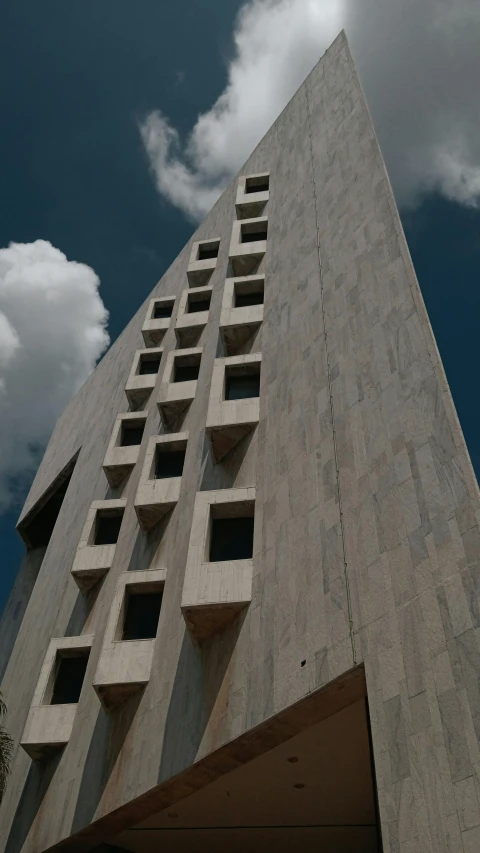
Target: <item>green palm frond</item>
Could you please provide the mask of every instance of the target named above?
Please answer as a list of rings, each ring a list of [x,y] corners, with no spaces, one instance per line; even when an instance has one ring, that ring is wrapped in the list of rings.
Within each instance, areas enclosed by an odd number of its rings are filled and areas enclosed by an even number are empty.
[[[10,770],[11,762],[13,751],[13,742],[11,738],[4,728],[4,727],[0,725],[0,803],[5,791],[7,780]],[[7,709],[5,704],[0,694],[0,719],[6,715]]]

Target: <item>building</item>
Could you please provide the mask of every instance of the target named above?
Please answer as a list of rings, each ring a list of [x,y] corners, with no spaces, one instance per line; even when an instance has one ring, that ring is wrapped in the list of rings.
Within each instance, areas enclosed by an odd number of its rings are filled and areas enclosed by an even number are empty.
[[[343,33],[329,49],[59,420],[18,523],[28,550],[2,624],[3,690],[9,709],[9,728],[19,746],[1,813],[2,848],[7,853],[122,849],[138,853],[200,851],[321,851],[325,853],[476,853],[480,848],[479,498],[477,486],[419,289],[379,148]]]

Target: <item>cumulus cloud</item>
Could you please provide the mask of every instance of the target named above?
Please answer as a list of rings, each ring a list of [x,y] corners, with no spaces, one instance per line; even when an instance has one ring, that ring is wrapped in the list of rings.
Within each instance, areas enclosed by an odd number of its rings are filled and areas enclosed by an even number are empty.
[[[420,3],[404,0],[387,3],[382,0],[251,0],[241,8],[233,31],[234,53],[227,70],[227,85],[211,109],[200,115],[185,142],[160,110],[149,114],[140,128],[159,192],[194,221],[203,218],[226,184],[245,160],[341,28],[346,28],[399,203],[414,206],[427,192],[437,191],[462,204],[478,207],[480,200],[480,117],[476,82],[480,77],[480,5],[477,0],[424,0]]]
[[[29,244],[12,244],[0,251],[0,511],[5,511],[38,463],[39,449],[46,444],[56,420],[68,401],[84,382],[109,342],[106,326],[108,316],[98,292],[99,281],[94,271],[84,264],[68,261],[65,255],[46,241],[39,240]]]

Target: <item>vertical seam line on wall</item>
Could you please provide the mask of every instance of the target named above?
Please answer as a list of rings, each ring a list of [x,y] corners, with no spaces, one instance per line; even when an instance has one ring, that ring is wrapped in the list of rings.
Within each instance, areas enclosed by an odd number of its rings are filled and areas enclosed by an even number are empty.
[[[354,666],[357,661],[353,624],[353,620],[346,548],[340,479],[340,475],[334,404],[333,398],[329,354],[328,337],[324,299],[324,290],[323,267],[320,245],[320,237],[316,185],[313,158],[313,148],[310,118],[310,105],[308,91],[308,79],[305,86],[305,91],[307,111],[308,134],[312,174],[312,179],[315,215],[316,239],[319,273],[320,297],[325,353],[327,369],[327,380],[333,439],[334,462],[336,475],[336,485],[339,510],[340,527],[344,568],[344,577],[346,592],[350,639]]]

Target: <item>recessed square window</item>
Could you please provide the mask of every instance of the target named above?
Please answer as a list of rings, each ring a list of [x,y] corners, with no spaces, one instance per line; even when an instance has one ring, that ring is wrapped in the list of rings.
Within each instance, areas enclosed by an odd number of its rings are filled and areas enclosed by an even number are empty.
[[[254,193],[265,192],[269,190],[269,176],[261,176],[259,177],[255,177],[247,178],[245,184],[245,194]]]
[[[128,592],[128,586],[126,591],[125,612],[123,627],[122,640],[137,640],[154,639],[157,631],[162,600],[163,596],[163,592],[154,592],[144,593]]]
[[[226,368],[225,385],[225,400],[235,400],[259,397],[260,391],[260,365],[253,364],[242,368]]]
[[[156,452],[155,463],[155,479],[162,479],[182,476],[186,450],[168,450],[162,451],[158,445]]]
[[[197,380],[199,374],[200,362],[200,356],[186,356],[184,357],[179,357],[174,360],[174,369],[173,382],[180,382]]]
[[[160,301],[154,303],[152,319],[158,319],[167,318],[171,317],[173,310],[173,302],[164,302]]]
[[[247,243],[267,240],[267,224],[265,220],[258,223],[252,222],[241,226],[241,243]]]
[[[157,374],[159,369],[161,359],[161,355],[149,356],[145,354],[140,357],[138,370],[138,374],[140,375]]]
[[[255,305],[263,304],[264,300],[264,283],[263,278],[251,281],[237,282],[234,283],[234,307],[245,307]]]
[[[198,250],[198,254],[197,259],[201,261],[202,260],[213,259],[218,257],[219,247],[219,241],[214,241],[210,242],[204,242],[199,244]]]
[[[244,559],[251,559],[253,555],[253,544],[254,522],[253,516],[231,518],[211,518],[210,562],[226,561]]]
[[[120,446],[124,447],[140,445],[143,437],[145,426],[145,419],[140,422],[130,421],[123,422],[121,427]]]
[[[104,510],[99,510],[96,515],[95,522],[94,545],[109,545],[117,543],[120,529],[123,518],[123,512]]]
[[[57,655],[55,677],[51,702],[52,705],[65,704],[77,704],[79,700],[88,662],[88,652],[82,652],[81,654]]]
[[[208,311],[210,307],[211,297],[209,293],[206,297],[202,295],[202,298],[195,298],[195,294],[189,294],[187,304],[187,313],[195,313]]]

